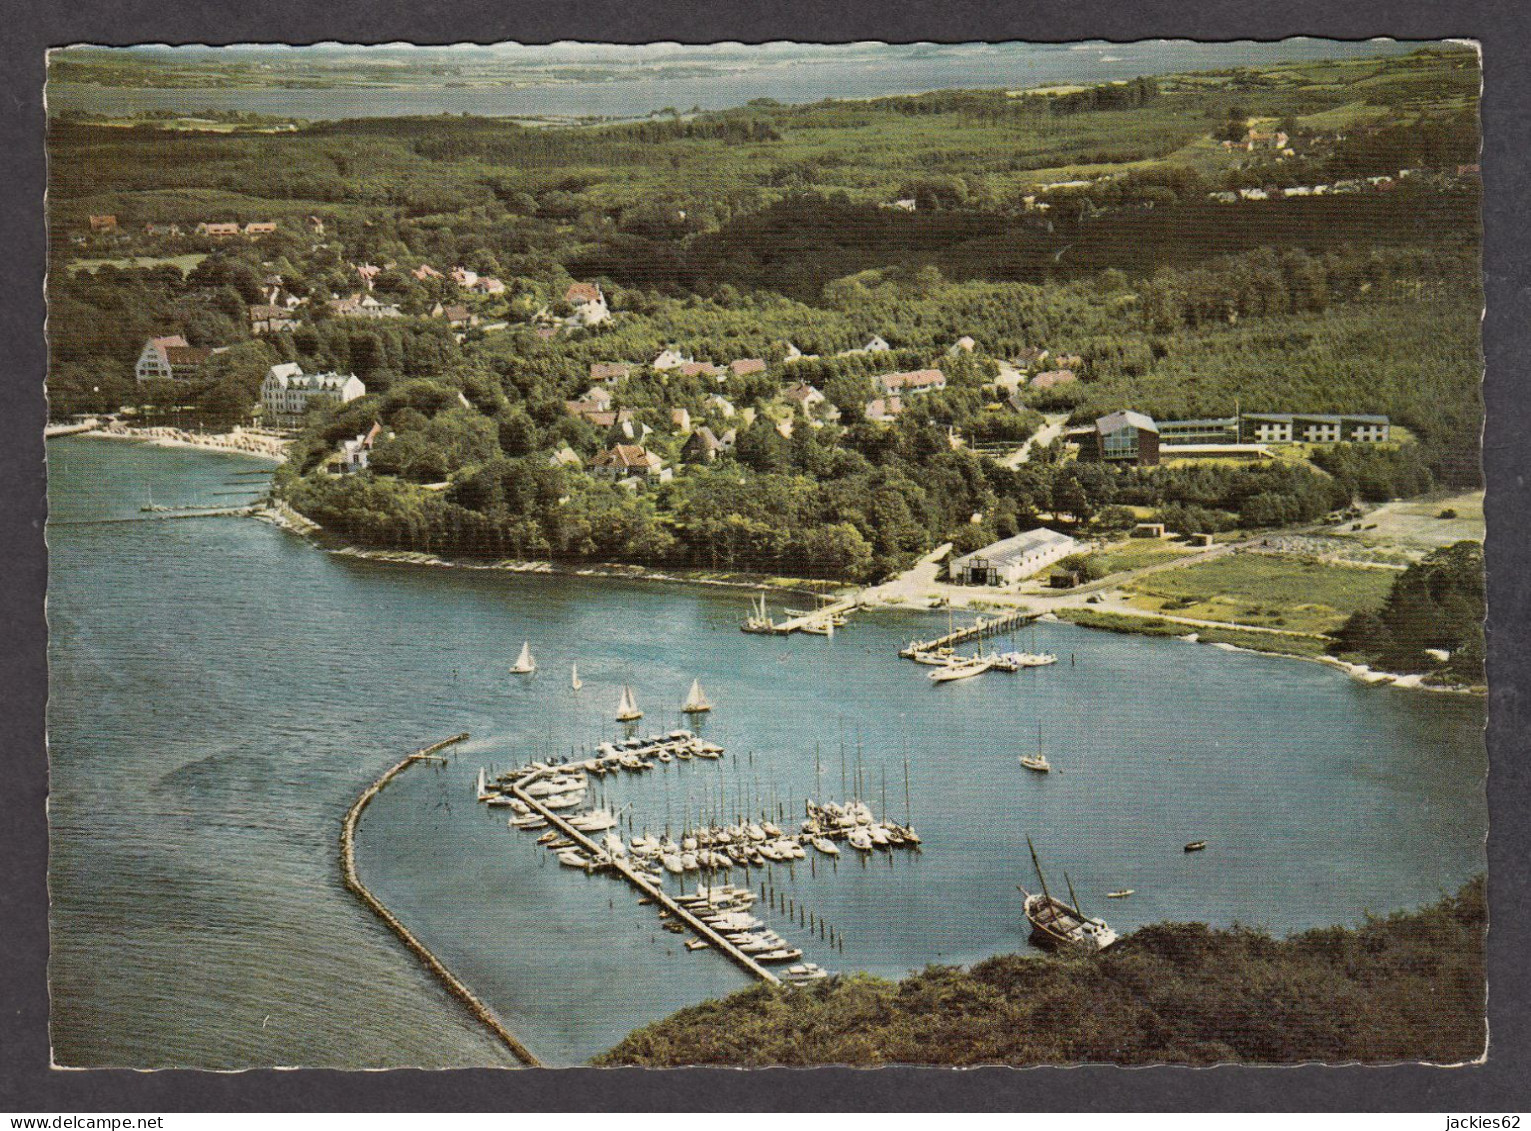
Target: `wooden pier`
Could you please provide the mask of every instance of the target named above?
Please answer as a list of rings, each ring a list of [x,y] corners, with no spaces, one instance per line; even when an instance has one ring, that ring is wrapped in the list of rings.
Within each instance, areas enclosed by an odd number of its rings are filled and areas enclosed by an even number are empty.
[[[645,896],[651,899],[716,949],[753,976],[771,985],[781,983],[778,977],[669,895],[661,885],[641,874],[625,859],[612,857],[608,866]],[[531,810],[543,818],[564,836],[578,844],[594,859],[609,856],[590,837],[526,792],[526,787],[551,770],[534,769],[516,781],[510,788],[510,792]],[[561,771],[583,767],[588,769],[588,762],[557,767]]]
[[[355,866],[355,832],[361,815],[367,806],[393,778],[417,761],[438,760],[438,751],[467,739],[469,735],[465,732],[416,751],[388,770],[361,795],[348,811],[344,819],[340,841],[343,876],[346,887],[390,928],[422,963],[441,980],[450,993],[459,999],[474,1017],[491,1031],[519,1061],[528,1066],[539,1067],[540,1063],[508,1030],[478,997],[463,983],[379,901],[361,881]]]
[[[948,633],[932,640],[912,642],[898,654],[902,657],[912,658],[921,653],[933,652],[973,640],[1003,634],[1035,621],[1041,614],[1016,610],[991,619],[979,617],[975,623]]]

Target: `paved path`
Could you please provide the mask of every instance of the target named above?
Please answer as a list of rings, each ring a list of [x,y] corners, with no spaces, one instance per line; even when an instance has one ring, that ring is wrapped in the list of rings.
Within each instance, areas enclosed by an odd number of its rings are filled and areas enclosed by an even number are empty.
[[[1002,465],[1012,469],[1029,460],[1032,449],[1036,446],[1049,444],[1061,435],[1067,420],[1067,414],[1046,415],[1044,425],[1035,433],[1014,453],[1002,461]]]

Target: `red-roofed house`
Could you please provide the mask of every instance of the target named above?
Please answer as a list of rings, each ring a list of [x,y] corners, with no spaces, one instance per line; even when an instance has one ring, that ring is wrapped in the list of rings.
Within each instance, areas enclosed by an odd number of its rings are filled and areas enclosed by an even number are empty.
[[[190,347],[185,338],[179,335],[149,339],[143,348],[135,366],[135,377],[138,382],[153,380],[190,380],[199,375],[202,363],[212,354],[210,350]]]
[[[915,394],[944,389],[947,383],[944,373],[938,369],[924,369],[922,370],[885,374],[877,378],[878,387],[885,395],[898,394]]]
[[[104,215],[89,215],[89,226],[92,231],[115,231],[118,227],[116,216],[112,214]]]
[[[628,377],[630,373],[630,367],[627,363],[613,362],[597,362],[590,365],[590,378],[593,383],[611,386]]]
[[[693,361],[687,361],[682,363],[677,367],[680,374],[687,377],[708,376],[716,377],[721,375],[723,371],[710,363]]]
[[[443,277],[442,273],[428,264],[423,264],[411,272],[411,273],[416,280],[423,282],[433,278],[439,279]]]
[[[565,402],[565,409],[571,415],[592,420],[595,415],[608,413],[612,405],[612,397],[603,387],[593,387],[579,399]],[[605,426],[610,426],[608,421]]]
[[[577,325],[592,326],[602,323],[611,316],[604,296],[599,286],[591,283],[574,283],[569,287],[564,296],[565,300],[573,309],[572,322]]]
[[[728,367],[731,374],[737,377],[742,377],[757,373],[765,372],[766,364],[763,359],[753,358],[733,360]]]
[[[1071,369],[1054,369],[1039,374],[1030,382],[1030,387],[1036,389],[1047,389],[1076,381],[1076,375]]]
[[[891,423],[903,411],[902,398],[896,395],[883,398],[876,398],[866,404],[864,411],[867,420],[879,423]]]
[[[636,477],[647,479],[659,476],[663,469],[663,459],[638,444],[617,444],[609,449],[598,454],[590,465],[591,473],[598,477],[614,480]]]
[[[218,237],[235,236],[240,234],[240,225],[236,222],[199,222],[195,229],[197,234],[212,237]]]
[[[249,222],[244,226],[243,235],[250,236],[272,234],[277,231],[277,223],[273,221]]]

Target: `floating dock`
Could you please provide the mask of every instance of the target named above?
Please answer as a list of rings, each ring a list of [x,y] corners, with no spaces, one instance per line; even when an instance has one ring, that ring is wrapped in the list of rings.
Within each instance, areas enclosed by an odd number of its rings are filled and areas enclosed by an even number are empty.
[[[921,654],[952,647],[965,642],[986,637],[1000,635],[1031,623],[1038,619],[1041,614],[1016,610],[991,619],[979,618],[974,624],[955,630],[935,639],[924,641],[913,641],[898,654],[902,657],[912,659]]]

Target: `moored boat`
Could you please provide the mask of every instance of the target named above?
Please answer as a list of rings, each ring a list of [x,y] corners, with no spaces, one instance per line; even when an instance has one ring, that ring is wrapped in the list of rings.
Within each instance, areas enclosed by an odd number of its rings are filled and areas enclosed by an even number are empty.
[[[953,661],[931,673],[928,677],[934,684],[966,679],[980,675],[989,670],[993,665],[992,659],[984,657]]]
[[[1031,940],[1038,945],[1050,949],[1062,949],[1096,954],[1117,942],[1117,934],[1103,920],[1089,916],[1079,909],[1077,897],[1069,884],[1070,894],[1074,901],[1072,905],[1052,896],[1049,890],[1032,842],[1028,836],[1028,845],[1042,890],[1041,894],[1019,889],[1025,897],[1024,912],[1031,927]]]

